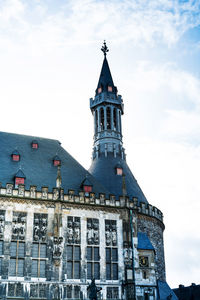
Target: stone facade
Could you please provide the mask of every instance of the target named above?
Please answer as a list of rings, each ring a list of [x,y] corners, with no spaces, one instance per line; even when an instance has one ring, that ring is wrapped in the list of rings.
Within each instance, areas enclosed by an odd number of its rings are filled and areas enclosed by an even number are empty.
[[[105,299],[109,298],[122,299],[137,297],[137,299],[148,299],[144,296],[147,291],[150,300],[157,299],[156,282],[156,271],[161,272],[154,262],[154,251],[142,250],[137,250],[137,231],[144,223],[145,218],[159,228],[161,234],[164,227],[162,221],[162,214],[157,208],[145,204],[145,211],[142,203],[138,203],[136,199],[125,199],[115,200],[112,195],[108,200],[102,195],[98,199],[92,192],[87,198],[84,194],[74,195],[72,190],[68,195],[61,194],[59,189],[54,189],[53,193],[47,192],[44,197],[42,192],[35,190],[34,195],[31,191],[25,191],[23,185],[16,189],[1,187],[0,192],[0,200],[1,208],[0,215],[1,235],[0,239],[1,245],[1,271],[0,290],[1,296],[5,299],[67,299],[71,298],[82,299],[87,299],[87,287],[91,278],[96,277],[97,286],[102,287],[101,298]],[[141,258],[148,257],[149,261],[148,265],[140,265]],[[61,199],[54,196],[61,195]],[[151,241],[156,245],[152,237]],[[143,277],[145,271],[145,280]],[[131,242],[133,241],[134,249]]]

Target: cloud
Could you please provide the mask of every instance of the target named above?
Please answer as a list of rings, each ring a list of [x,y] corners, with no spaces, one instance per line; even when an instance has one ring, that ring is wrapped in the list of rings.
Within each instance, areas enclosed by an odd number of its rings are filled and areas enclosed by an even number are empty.
[[[89,0],[73,0],[63,1],[61,6],[57,1],[54,5],[49,1],[40,2],[36,1],[9,0],[1,3],[0,12],[1,19],[0,24],[0,30],[8,30],[11,40],[13,37],[13,32],[21,38],[24,44],[26,43],[32,47],[43,47],[46,49],[58,47],[64,47],[70,44],[77,44],[92,43],[96,40],[101,40],[105,38],[117,43],[127,42],[128,41],[140,46],[146,44],[152,46],[157,43],[163,43],[169,45],[174,45],[186,31],[200,24],[199,14],[200,10],[199,1],[187,1],[187,2],[167,0],[133,1],[127,0],[121,1],[111,0],[107,1]]]
[[[141,134],[141,129],[144,135],[149,136],[163,140],[174,141],[182,143],[191,143],[195,145],[200,144],[200,123],[199,119],[200,107],[200,79],[195,75],[181,69],[174,64],[168,62],[163,64],[159,64],[155,62],[140,61],[134,70],[128,74],[127,78],[123,83],[122,89],[126,91],[125,97],[129,99],[134,95],[134,100],[127,103],[127,111],[135,111],[132,121],[132,126],[135,130],[127,133],[129,136],[128,140],[132,140],[134,135]],[[144,120],[139,119],[142,114]]]

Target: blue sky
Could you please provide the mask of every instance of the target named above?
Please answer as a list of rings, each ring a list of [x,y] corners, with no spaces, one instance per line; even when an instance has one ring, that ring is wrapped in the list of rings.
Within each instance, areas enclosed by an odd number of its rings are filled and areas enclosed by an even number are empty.
[[[199,251],[200,239],[199,197],[200,193],[200,117],[200,1],[144,0],[105,1],[95,0],[53,0],[49,1],[31,0],[0,0],[0,77],[1,87],[0,92],[2,113],[0,122],[2,131],[14,132],[59,139],[65,148],[87,168],[90,164],[92,148],[93,122],[89,107],[89,98],[94,96],[103,58],[100,48],[105,38],[110,49],[108,58],[114,81],[123,97],[125,106],[125,113],[123,120],[124,145],[126,149],[128,163],[149,201],[163,211],[166,228],[165,233],[165,248],[167,275],[168,282],[174,288],[180,283],[188,285],[192,282],[199,283],[200,273]]]

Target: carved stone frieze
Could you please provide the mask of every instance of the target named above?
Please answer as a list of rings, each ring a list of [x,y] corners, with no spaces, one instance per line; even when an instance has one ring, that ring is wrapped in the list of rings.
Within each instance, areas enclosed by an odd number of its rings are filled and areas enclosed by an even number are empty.
[[[8,184],[10,183],[6,184],[6,194],[8,195],[12,195],[13,193],[13,184]]]
[[[99,220],[97,219],[87,219],[87,242],[89,245],[93,245],[93,244],[95,245],[99,244]]]
[[[25,240],[26,230],[26,221],[27,217],[26,213],[22,212],[13,212],[12,229],[12,239],[15,240]]]
[[[36,198],[36,186],[31,186],[30,189],[30,197],[32,198]]]
[[[18,189],[18,195],[23,197],[25,193],[25,186],[23,184],[19,184]]]
[[[80,222],[80,218],[78,217],[70,217],[72,216],[68,217],[67,228],[67,243],[70,244],[80,244],[81,232],[80,234],[81,227]]]
[[[132,266],[132,248],[127,246],[128,247],[125,247],[123,252],[124,256],[124,261],[125,265],[130,266]]]
[[[114,220],[105,220],[105,233],[106,245],[109,246],[116,246],[117,244],[117,230],[116,221]]]
[[[39,242],[39,241],[43,242],[46,241],[47,233],[47,227],[48,219],[47,221],[48,215],[46,214],[34,214],[34,222],[33,227],[34,225],[33,232],[33,240]]]

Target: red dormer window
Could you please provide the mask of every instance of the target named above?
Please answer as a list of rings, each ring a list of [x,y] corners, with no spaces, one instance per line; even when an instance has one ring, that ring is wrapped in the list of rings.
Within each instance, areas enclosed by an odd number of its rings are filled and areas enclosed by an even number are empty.
[[[98,94],[102,92],[102,88],[100,88],[102,87],[98,88]]]
[[[15,161],[19,161],[20,160],[20,156],[18,155],[13,154],[12,156],[12,160]]]
[[[122,167],[116,167],[116,174],[122,176],[123,175],[123,171]]]
[[[61,165],[61,161],[59,157],[56,155],[53,160],[53,165],[56,166],[60,166]]]
[[[61,162],[60,160],[54,160],[54,166],[58,166],[62,163]]]
[[[24,184],[24,180],[26,180],[24,178],[16,177],[15,180],[15,186],[18,186],[20,184]]]
[[[31,143],[32,149],[38,149],[38,142],[36,141],[32,141],[32,145]]]
[[[17,150],[13,151],[13,152],[11,156],[12,156],[12,160],[17,162],[18,161],[20,160],[20,155],[18,151]]]
[[[108,86],[108,92],[112,92],[112,86]]]
[[[89,193],[92,192],[92,186],[84,185],[83,188],[85,193]]]

